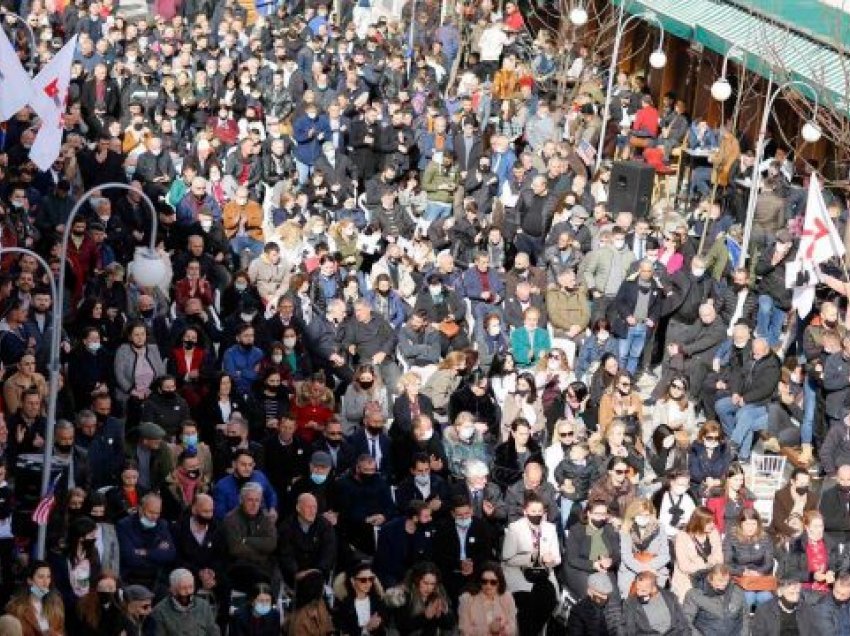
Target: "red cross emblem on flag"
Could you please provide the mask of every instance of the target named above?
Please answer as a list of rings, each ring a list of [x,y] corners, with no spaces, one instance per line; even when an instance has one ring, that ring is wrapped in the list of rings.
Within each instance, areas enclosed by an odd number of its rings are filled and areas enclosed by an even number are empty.
[[[59,92],[58,82],[58,78],[54,78],[51,82],[44,87],[44,93],[51,99],[52,99],[56,106],[61,109],[62,107]]]
[[[804,258],[809,261],[813,258],[816,245],[818,241],[829,236],[829,230],[828,228],[821,219],[816,217],[813,221],[815,227],[814,229],[806,228],[801,232],[801,237],[811,237]]]

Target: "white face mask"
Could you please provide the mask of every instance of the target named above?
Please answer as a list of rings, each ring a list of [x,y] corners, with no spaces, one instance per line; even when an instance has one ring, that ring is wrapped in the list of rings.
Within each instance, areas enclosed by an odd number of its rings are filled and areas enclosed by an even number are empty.
[[[600,331],[597,335],[597,340],[602,343],[606,342],[609,338],[610,334],[607,332]]]
[[[297,342],[297,338],[293,337],[288,337],[283,339],[283,343],[285,347],[290,348],[290,349],[295,347]]]
[[[475,432],[475,428],[471,426],[465,426],[459,430],[459,435],[462,440],[467,441],[471,440]]]
[[[710,449],[715,449],[719,446],[719,442],[713,440],[709,441],[707,439],[704,443],[705,448]]]
[[[442,290],[442,286],[429,286],[429,290],[432,296],[437,296],[441,294]]]
[[[614,240],[612,244],[613,244],[614,248],[618,250],[622,249],[625,245],[625,240],[621,239],[616,239],[618,240]]]
[[[549,360],[547,364],[548,369],[552,371],[556,371],[560,369],[561,368],[561,364],[560,360]]]
[[[496,324],[488,326],[487,331],[489,335],[494,337],[500,334],[501,332],[501,328],[499,324]]]
[[[696,278],[698,278],[702,277],[705,273],[705,269],[703,268],[696,268],[692,270],[693,274]]]
[[[428,429],[430,430],[420,433],[419,438],[420,441],[428,441],[432,438],[434,433],[433,429]]]
[[[662,444],[663,448],[668,449],[672,448],[675,442],[675,440],[674,436],[670,435],[666,436],[662,442]]]
[[[212,220],[202,220],[200,223],[201,227],[204,231],[208,231],[211,229],[212,225]]]
[[[273,363],[278,364],[282,363],[283,359],[283,356],[279,354],[271,355],[271,359]]]
[[[650,517],[646,515],[638,515],[634,518],[635,524],[639,527],[646,527],[650,522]]]

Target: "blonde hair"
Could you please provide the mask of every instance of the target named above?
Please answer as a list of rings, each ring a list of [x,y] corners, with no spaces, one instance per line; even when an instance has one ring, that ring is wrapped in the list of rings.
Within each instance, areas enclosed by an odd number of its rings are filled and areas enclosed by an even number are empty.
[[[399,394],[404,393],[411,384],[415,383],[422,384],[421,378],[417,372],[410,371],[403,374],[399,379],[396,387]]]
[[[466,367],[466,353],[459,351],[450,351],[439,365],[438,369],[453,369],[462,365]]]
[[[623,533],[627,533],[631,531],[634,525],[634,518],[641,514],[647,514],[657,520],[655,507],[649,499],[645,498],[639,498],[631,502],[627,507],[625,511],[621,528]]]

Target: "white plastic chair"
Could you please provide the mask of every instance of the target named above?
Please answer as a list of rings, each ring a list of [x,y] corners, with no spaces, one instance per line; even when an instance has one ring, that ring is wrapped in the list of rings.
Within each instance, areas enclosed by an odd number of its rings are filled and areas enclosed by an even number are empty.
[[[769,524],[772,518],[773,501],[777,490],[782,487],[787,458],[781,455],[751,453],[749,469],[747,476],[748,487],[756,499],[754,507],[761,515],[765,523]]]

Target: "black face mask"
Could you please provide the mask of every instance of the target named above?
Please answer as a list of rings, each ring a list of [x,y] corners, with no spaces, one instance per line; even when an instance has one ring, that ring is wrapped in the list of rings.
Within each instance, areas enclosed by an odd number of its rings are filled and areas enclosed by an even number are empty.
[[[115,594],[111,592],[99,591],[97,593],[101,606],[105,608],[111,606],[114,601]]]
[[[95,547],[96,541],[95,539],[88,538],[86,539],[81,540],[81,546],[86,550],[90,550]]]
[[[73,448],[73,444],[60,444],[56,443],[55,447],[58,452],[64,454],[68,454],[72,452]]]
[[[195,347],[196,343],[197,342],[191,341],[184,341],[183,344],[185,349],[187,350],[191,350]]]
[[[796,487],[795,490],[798,495],[804,495],[808,493],[809,489],[808,487]]]
[[[232,447],[236,447],[240,445],[242,441],[241,436],[237,435],[228,435],[224,437],[228,446]]]
[[[360,474],[360,480],[365,484],[370,484],[375,482],[377,478],[377,474]]]
[[[368,380],[370,381],[360,381],[360,385],[363,389],[368,390],[373,386],[374,382],[373,380]]]
[[[140,313],[143,317],[148,319],[154,316],[154,309],[147,309],[145,310],[141,310]]]
[[[326,438],[326,439],[328,446],[335,448],[341,445],[342,440],[337,438],[333,439],[329,438]]]
[[[193,480],[197,480],[200,476],[201,472],[200,469],[194,469],[186,471],[187,478],[188,477]]]
[[[732,286],[733,290],[737,293],[747,288],[748,286],[746,285],[737,283],[733,283]]]
[[[175,595],[174,597],[177,603],[184,607],[188,607],[192,599],[192,595]]]
[[[542,515],[526,515],[526,517],[530,524],[534,526],[538,526],[541,524],[543,517]]]
[[[164,390],[160,392],[161,395],[164,400],[168,401],[176,399],[176,392],[174,391],[168,390]]]
[[[647,595],[643,596],[638,596],[637,599],[638,599],[640,603],[645,605],[649,603],[650,602],[652,597],[650,595]]]
[[[207,517],[198,515],[194,515],[194,519],[197,524],[204,527],[209,526],[212,520],[212,517]]]
[[[370,435],[374,436],[378,436],[383,433],[384,429],[383,426],[365,426],[366,430]]]
[[[602,528],[607,524],[607,520],[606,520],[589,519],[590,524],[597,528]]]

